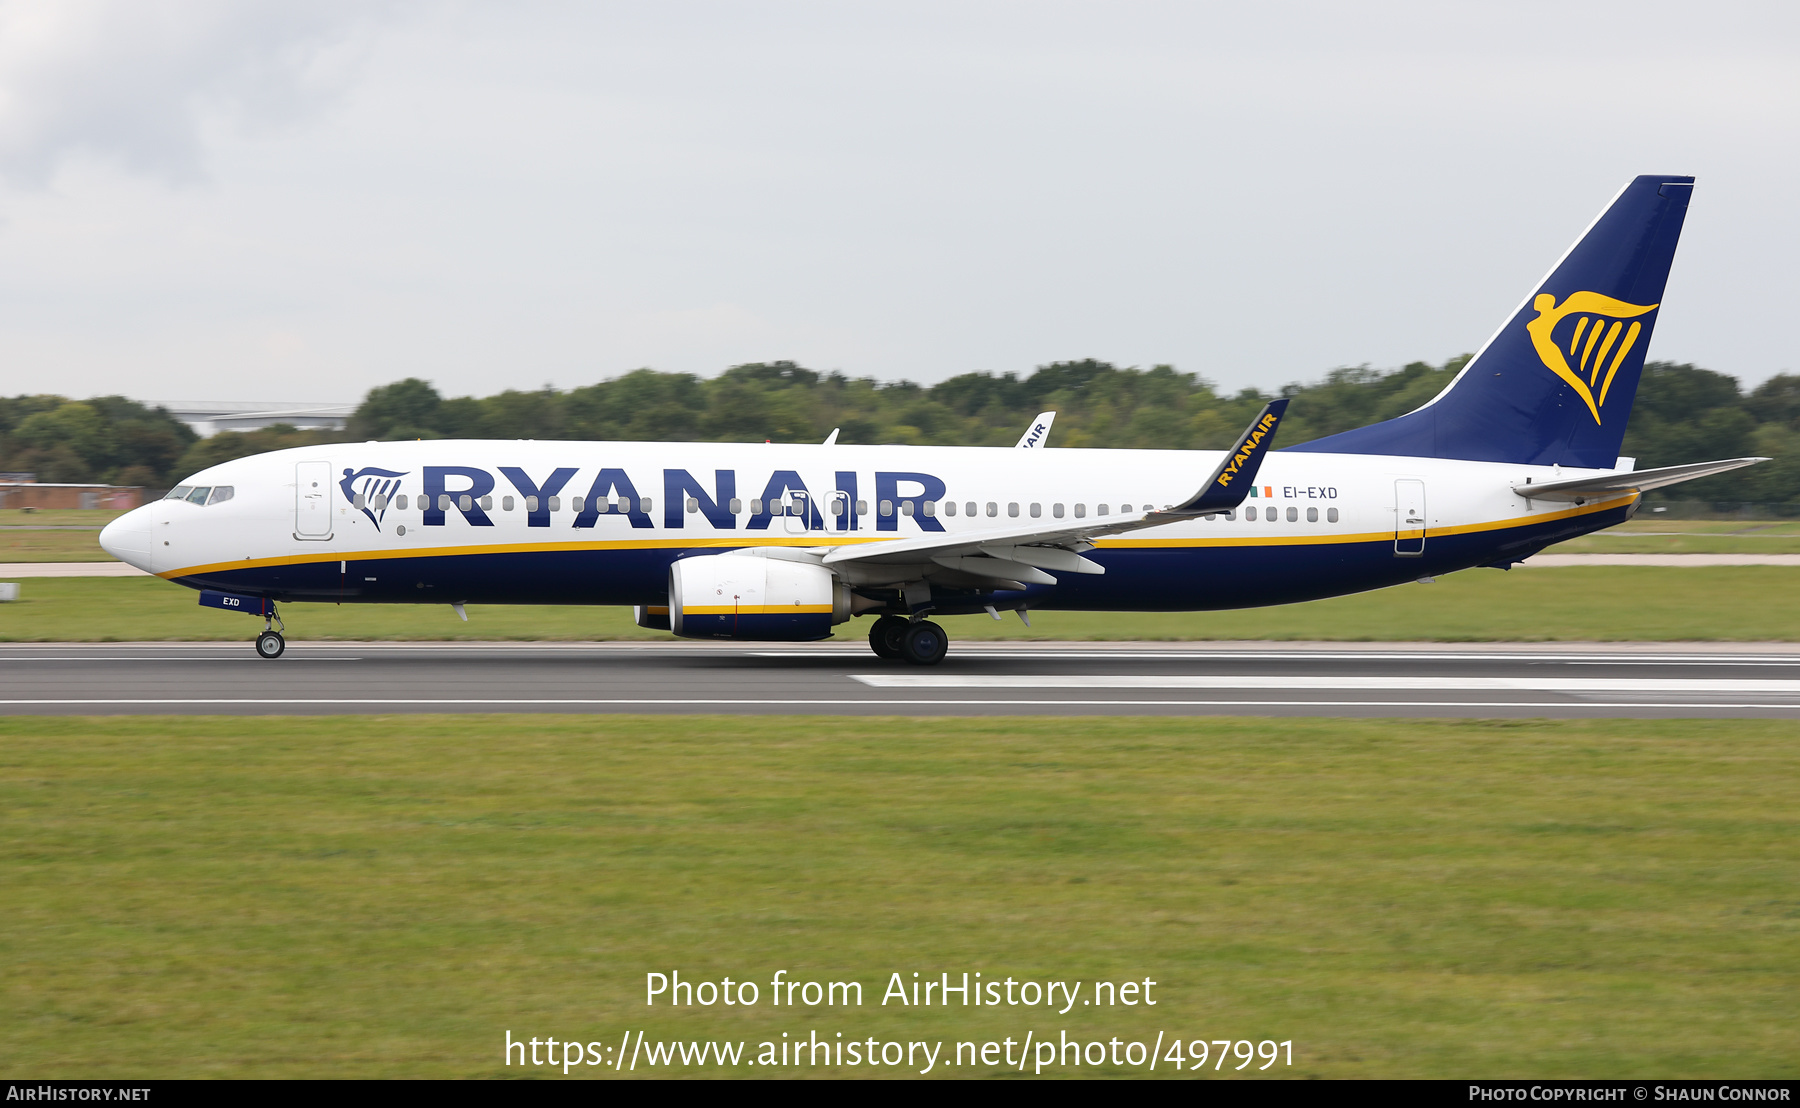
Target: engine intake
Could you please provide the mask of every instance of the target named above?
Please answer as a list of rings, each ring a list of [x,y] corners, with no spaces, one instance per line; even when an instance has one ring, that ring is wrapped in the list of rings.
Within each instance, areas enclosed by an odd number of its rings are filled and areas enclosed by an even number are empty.
[[[676,636],[758,641],[812,641],[830,637],[832,626],[850,619],[852,602],[851,590],[828,569],[815,564],[737,554],[722,554],[681,559],[670,567],[668,627]]]

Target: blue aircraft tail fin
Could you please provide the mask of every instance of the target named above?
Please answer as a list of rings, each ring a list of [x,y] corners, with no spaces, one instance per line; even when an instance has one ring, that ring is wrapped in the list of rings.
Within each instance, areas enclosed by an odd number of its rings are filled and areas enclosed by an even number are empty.
[[[1638,176],[1622,190],[1526,300],[1442,393],[1416,411],[1387,421],[1286,448],[1290,451],[1394,455],[1523,463],[1606,469],[1615,465],[1692,190],[1692,176]]]

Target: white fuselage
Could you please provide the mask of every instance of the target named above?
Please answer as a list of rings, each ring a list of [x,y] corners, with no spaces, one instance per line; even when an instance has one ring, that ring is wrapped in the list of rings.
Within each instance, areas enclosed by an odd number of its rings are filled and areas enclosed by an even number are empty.
[[[1112,518],[1185,502],[1221,459],[1221,452],[755,444],[438,440],[334,445],[286,450],[225,463],[192,476],[184,488],[230,488],[231,498],[209,504],[164,499],[125,515],[107,528],[101,540],[118,558],[181,583],[290,600],[659,604],[670,561],[735,548],[821,549],[938,534],[954,536],[1031,524]],[[1616,523],[1635,507],[1635,494],[1584,505],[1520,497],[1513,486],[1599,473],[1503,463],[1275,451],[1266,457],[1250,497],[1236,511],[1096,540],[1088,555],[1108,571],[1031,588],[1028,606],[1139,609],[1242,607],[1351,592],[1470,566],[1517,560],[1546,543]]]

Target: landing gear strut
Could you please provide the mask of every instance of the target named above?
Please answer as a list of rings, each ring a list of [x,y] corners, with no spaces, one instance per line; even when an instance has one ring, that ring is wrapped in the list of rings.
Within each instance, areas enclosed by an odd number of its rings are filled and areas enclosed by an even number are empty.
[[[941,661],[947,651],[948,637],[940,626],[928,620],[910,620],[896,616],[889,615],[878,618],[870,630],[869,640],[872,650],[881,658],[891,660],[904,660],[917,665],[933,665]]]
[[[285,650],[285,639],[281,632],[286,629],[272,601],[268,605],[268,613],[265,617],[265,628],[255,641],[255,647],[259,656],[270,660],[281,657]],[[280,626],[280,630],[275,629],[276,624]]]

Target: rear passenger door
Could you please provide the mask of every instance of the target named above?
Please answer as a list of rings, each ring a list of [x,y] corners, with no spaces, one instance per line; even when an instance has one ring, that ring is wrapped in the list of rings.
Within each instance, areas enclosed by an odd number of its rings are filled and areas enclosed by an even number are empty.
[[[1424,480],[1400,479],[1395,481],[1396,514],[1394,555],[1402,557],[1423,556],[1427,524]]]

